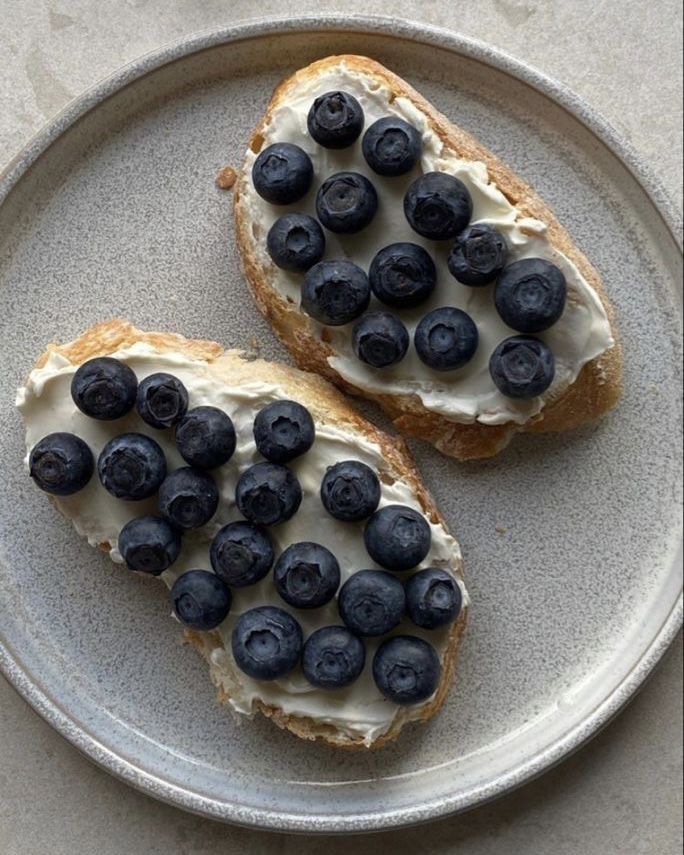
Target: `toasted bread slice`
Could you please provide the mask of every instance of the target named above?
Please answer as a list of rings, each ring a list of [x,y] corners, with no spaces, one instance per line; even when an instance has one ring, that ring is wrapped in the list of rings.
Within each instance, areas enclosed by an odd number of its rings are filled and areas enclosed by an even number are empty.
[[[447,455],[462,459],[491,457],[503,449],[517,432],[565,431],[595,420],[616,404],[621,392],[621,353],[614,327],[613,312],[599,276],[537,193],[470,135],[444,117],[402,79],[373,60],[360,56],[331,56],[303,68],[279,84],[249,142],[247,156],[236,187],[235,208],[238,242],[244,269],[258,306],[301,368],[319,373],[347,392],[367,397],[379,403],[402,433],[423,438]],[[317,96],[333,89],[346,90],[370,104],[381,98],[387,115],[399,115],[420,126],[423,137],[438,154],[439,171],[451,171],[444,163],[456,164],[461,180],[464,167],[472,167],[480,183],[478,193],[492,196],[505,217],[514,218],[518,235],[540,236],[549,258],[576,276],[577,288],[568,280],[568,306],[575,312],[578,301],[585,300],[602,332],[583,355],[575,335],[573,363],[560,375],[557,362],[556,380],[531,408],[526,402],[512,418],[489,412],[452,412],[449,396],[461,389],[456,383],[439,392],[444,377],[435,377],[434,387],[425,394],[419,384],[406,385],[401,374],[406,358],[389,374],[355,367],[348,343],[351,325],[333,328],[323,326],[300,310],[297,288],[302,274],[285,274],[273,264],[265,248],[266,230],[278,215],[292,209],[315,214],[313,199],[316,187],[332,172],[342,169],[362,172],[377,185],[382,208],[384,195],[398,178],[382,179],[368,169],[362,155],[360,140],[340,153],[318,148],[312,143],[309,150],[316,172],[312,191],[301,201],[289,206],[269,206],[255,194],[250,171],[257,154],[273,142],[293,142],[307,148],[306,107]],[[329,233],[325,258],[346,256],[364,266],[354,253],[364,239],[364,230],[349,241]],[[455,289],[462,288],[444,271],[443,281],[438,280],[436,305],[453,305]],[[398,240],[420,240],[413,232],[400,237],[385,228],[373,250]],[[489,380],[486,364],[490,351],[483,355],[477,370]],[[385,208],[401,209],[401,198],[392,196]],[[489,216],[479,214],[476,200],[474,220],[487,222]],[[366,113],[366,127],[377,116]]]
[[[341,459],[360,459],[376,467],[382,486],[381,505],[399,500],[423,512],[431,525],[433,546],[423,565],[436,564],[449,570],[463,587],[461,552],[428,492],[403,442],[382,432],[359,415],[339,392],[317,375],[256,359],[236,350],[226,351],[218,344],[161,332],[144,332],[119,319],[96,325],[68,344],[50,344],[16,397],[26,426],[28,452],[46,433],[67,429],[86,440],[96,457],[108,438],[132,430],[149,434],[163,446],[170,467],[183,464],[174,447],[173,432],[150,429],[133,412],[114,422],[95,421],[78,412],[69,394],[74,368],[93,357],[115,355],[132,366],[139,378],[163,369],[175,374],[188,388],[191,406],[211,404],[224,408],[233,418],[239,442],[231,460],[213,472],[221,497],[218,513],[205,528],[185,533],[180,557],[161,577],[169,587],[182,571],[192,568],[210,569],[208,546],[217,528],[240,517],[234,502],[234,485],[239,473],[258,459],[252,435],[253,416],[265,403],[275,399],[294,399],[308,408],[316,425],[316,440],[311,451],[291,463],[305,494],[295,518],[268,531],[280,550],[293,540],[311,540],[327,544],[339,557],[343,580],[355,570],[374,566],[363,550],[362,523],[340,523],[325,514],[317,491],[326,468]],[[358,682],[343,690],[313,690],[297,672],[292,679],[296,684],[290,694],[288,675],[283,685],[253,682],[236,667],[230,648],[230,635],[236,614],[258,604],[284,605],[275,592],[270,575],[256,585],[234,589],[232,611],[218,628],[207,633],[185,629],[184,636],[205,658],[220,701],[243,713],[262,712],[279,726],[307,740],[320,740],[345,748],[376,748],[395,738],[408,721],[430,719],[443,703],[452,679],[459,643],[466,623],[467,597],[456,621],[444,629],[427,632],[403,621],[398,630],[421,636],[434,644],[442,664],[439,686],[431,698],[416,706],[397,706],[382,698],[369,675],[373,650],[379,641],[368,639],[366,667]],[[117,547],[118,532],[130,517],[156,512],[156,499],[125,503],[111,497],[100,484],[96,473],[83,490],[73,496],[49,498],[83,536],[121,562]],[[318,626],[339,623],[335,600],[320,609],[295,612],[306,634]],[[371,726],[353,718],[361,699],[363,716]]]

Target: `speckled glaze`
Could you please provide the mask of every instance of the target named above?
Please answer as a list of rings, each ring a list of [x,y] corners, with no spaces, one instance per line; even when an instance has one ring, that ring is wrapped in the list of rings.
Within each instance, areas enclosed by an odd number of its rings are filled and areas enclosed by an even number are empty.
[[[258,23],[197,36],[140,59],[71,104],[11,163],[0,183],[0,319],[5,370],[0,378],[3,487],[0,497],[0,666],[22,695],[71,742],[108,770],[154,796],[203,814],[247,825],[303,831],[363,831],[424,821],[481,803],[540,773],[593,735],[641,685],[681,624],[680,531],[681,414],[678,342],[681,258],[669,199],[612,129],[564,88],[485,46],[409,23],[374,19],[322,19]],[[204,664],[180,642],[163,590],[155,580],[135,578],[85,545],[31,485],[21,468],[23,433],[12,403],[15,388],[48,339],[69,339],[95,320],[121,313],[140,325],[214,338],[229,346],[257,346],[268,358],[285,356],[246,293],[233,241],[230,197],[213,186],[219,167],[239,164],[248,134],[279,77],[316,58],[334,52],[366,52],[397,71],[534,184],[602,273],[615,306],[625,351],[626,394],[618,409],[597,427],[556,437],[522,437],[501,458],[482,464],[457,464],[416,443],[417,461],[463,547],[473,608],[457,682],[443,711],[428,726],[408,728],[397,742],[381,752],[348,754],[300,741],[263,720],[236,721],[215,702]]]

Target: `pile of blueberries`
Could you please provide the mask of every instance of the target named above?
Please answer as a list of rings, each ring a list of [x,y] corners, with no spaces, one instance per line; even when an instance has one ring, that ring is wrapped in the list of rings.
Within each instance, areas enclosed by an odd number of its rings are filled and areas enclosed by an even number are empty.
[[[304,273],[301,294],[301,309],[324,325],[339,326],[355,321],[351,332],[352,346],[358,359],[378,370],[401,362],[409,347],[409,331],[396,313],[385,310],[367,312],[372,293],[380,303],[397,310],[416,307],[428,299],[437,284],[437,270],[429,253],[421,246],[411,242],[391,243],[376,254],[367,273],[348,259],[322,260],[326,241],[322,226],[339,235],[361,232],[372,220],[379,206],[377,191],[369,179],[359,173],[346,171],[328,176],[317,189],[315,205],[318,220],[301,212],[287,212],[275,220],[267,235],[267,248],[272,261],[283,270]],[[443,172],[429,172],[413,180],[404,197],[404,214],[414,232],[432,241],[454,241],[448,260],[449,271],[460,284],[476,288],[494,283],[494,305],[504,322],[519,334],[502,341],[490,356],[490,373],[497,388],[508,397],[526,400],[544,392],[554,379],[555,365],[551,349],[533,334],[549,329],[562,315],[566,299],[566,280],[560,268],[541,258],[519,260],[507,265],[508,247],[502,234],[488,223],[470,223],[474,206],[468,189],[460,179]],[[436,371],[451,371],[462,367],[472,359],[480,341],[477,326],[465,311],[446,305],[429,312],[417,324],[413,342],[420,360]],[[310,191],[314,177],[313,163],[305,150],[291,143],[274,143],[263,150],[253,163],[252,178],[257,194],[273,205],[294,205]],[[395,116],[378,119],[364,133],[361,146],[366,163],[379,176],[392,179],[410,172],[421,159],[422,141],[419,132],[409,123]],[[361,105],[351,94],[334,90],[315,99],[308,114],[308,132],[317,144],[332,150],[350,147],[361,135],[365,119]]]
[[[277,558],[267,528],[291,519],[300,506],[303,491],[293,471],[285,464],[309,451],[315,439],[315,424],[307,409],[295,401],[279,400],[262,407],[252,424],[255,446],[264,459],[245,470],[237,481],[235,502],[244,519],[221,527],[211,542],[209,557],[214,572],[192,568],[178,577],[169,595],[176,615],[185,625],[200,630],[214,629],[228,616],[232,600],[231,589],[254,585],[272,571],[274,587],[284,602],[296,609],[315,609],[337,597],[342,625],[319,628],[305,640],[298,620],[282,608],[262,605],[241,614],[232,633],[232,652],[237,665],[252,678],[269,681],[286,675],[300,662],[305,677],[314,686],[339,689],[358,678],[366,664],[363,637],[382,636],[395,628],[406,613],[416,626],[429,630],[444,626],[456,618],[463,602],[460,587],[449,573],[437,566],[417,571],[404,585],[392,571],[412,570],[428,556],[432,530],[423,515],[404,505],[388,505],[378,510],[382,490],[375,471],[359,461],[345,459],[327,468],[319,492],[324,510],[343,525],[367,520],[363,536],[367,552],[384,570],[355,571],[340,588],[340,567],[333,553],[316,542],[291,543]],[[102,486],[117,499],[139,501],[157,495],[158,514],[134,517],[121,530],[117,546],[129,569],[159,576],[180,556],[182,533],[208,524],[218,509],[219,493],[210,471],[226,463],[234,453],[237,437],[231,417],[212,405],[188,409],[188,392],[180,380],[169,373],[155,373],[139,381],[131,368],[115,358],[103,357],[84,362],[73,375],[70,393],[77,408],[91,418],[111,422],[135,411],[148,426],[160,430],[175,429],[175,445],[187,465],[169,472],[162,447],[143,433],[125,432],[107,441],[96,462],[86,441],[71,433],[49,433],[34,446],[29,457],[30,475],[41,489],[56,496],[72,495],[87,485],[96,469]],[[373,658],[372,671],[376,684],[385,697],[399,704],[417,703],[433,695],[439,681],[440,661],[432,644],[412,635],[396,635],[382,642]]]

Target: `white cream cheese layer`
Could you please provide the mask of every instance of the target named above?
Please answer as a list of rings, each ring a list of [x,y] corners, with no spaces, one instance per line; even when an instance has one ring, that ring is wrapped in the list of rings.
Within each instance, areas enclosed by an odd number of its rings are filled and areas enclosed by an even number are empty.
[[[266,251],[266,233],[276,218],[290,209],[315,215],[315,194],[322,181],[335,172],[349,170],[365,174],[378,190],[379,206],[373,222],[357,235],[343,236],[326,231],[326,258],[348,258],[367,271],[375,254],[387,244],[404,241],[420,244],[430,252],[438,268],[437,286],[429,300],[415,309],[398,311],[412,336],[420,317],[438,306],[456,306],[468,312],[479,328],[480,340],[476,354],[466,366],[453,372],[436,372],[419,360],[412,343],[404,360],[389,369],[373,369],[356,358],[351,347],[350,325],[327,328],[326,337],[335,353],[328,362],[347,381],[371,393],[416,394],[426,408],[457,422],[468,423],[476,420],[485,424],[524,423],[542,410],[546,397],[575,380],[584,365],[614,345],[609,322],[599,297],[570,260],[551,246],[543,222],[523,217],[489,178],[484,163],[459,159],[447,153],[439,137],[429,128],[426,116],[404,97],[392,98],[389,89],[352,70],[343,62],[297,87],[275,111],[263,132],[264,146],[277,142],[296,143],[312,157],[315,174],[312,188],[305,198],[292,206],[273,206],[259,197],[248,176],[243,200],[252,222],[259,262],[271,271],[273,285],[282,296],[299,306],[301,276],[274,267]],[[490,355],[501,340],[515,334],[500,318],[493,303],[493,286],[472,289],[457,282],[448,271],[447,260],[452,241],[435,242],[422,238],[410,228],[403,213],[403,197],[409,185],[421,172],[446,171],[466,183],[474,203],[472,222],[487,222],[500,230],[509,244],[509,262],[537,256],[555,263],[567,277],[568,295],[564,315],[551,329],[539,335],[553,351],[556,362],[555,380],[545,395],[523,402],[503,396],[493,384],[488,367]],[[361,137],[351,148],[335,151],[318,146],[307,132],[307,115],[314,98],[330,90],[343,90],[355,96],[365,111],[365,129],[377,119],[389,115],[400,116],[421,131],[423,146],[422,162],[407,176],[384,178],[369,170],[361,151]],[[256,155],[248,150],[246,166],[250,172]],[[323,327],[312,319],[312,328],[319,336]],[[373,297],[371,308],[382,307]]]
[[[276,682],[255,681],[238,670],[230,651],[230,636],[239,614],[258,605],[278,605],[295,614],[306,636],[321,626],[341,623],[335,601],[315,610],[293,610],[278,597],[270,575],[256,585],[233,590],[232,611],[218,629],[226,649],[216,649],[212,657],[236,712],[252,714],[257,699],[281,708],[286,714],[309,716],[370,743],[389,729],[400,708],[380,696],[371,676],[371,662],[379,640],[366,640],[367,664],[360,678],[348,688],[328,692],[310,686],[299,670]],[[172,567],[161,576],[169,587],[183,571],[196,568],[210,570],[209,545],[213,534],[225,523],[241,518],[233,499],[238,476],[260,458],[253,441],[252,426],[257,411],[270,401],[289,397],[276,385],[258,381],[235,387],[226,384],[221,358],[210,364],[175,353],[158,353],[145,344],[138,344],[111,354],[131,366],[139,379],[162,370],[176,375],[188,389],[190,407],[210,404],[224,409],[233,419],[237,435],[236,453],[228,463],[213,472],[220,494],[220,506],[214,519],[204,528],[184,535],[182,552]],[[278,553],[290,543],[309,540],[323,544],[334,553],[341,567],[342,583],[356,570],[376,567],[364,548],[362,523],[338,523],[323,510],[319,495],[320,482],[328,466],[342,459],[358,459],[381,473],[386,470],[380,447],[360,436],[345,432],[333,424],[316,423],[316,439],[310,451],[290,464],[304,491],[301,507],[291,520],[268,530]],[[150,428],[134,413],[114,422],[97,421],[82,414],[71,400],[70,385],[76,367],[63,357],[53,352],[42,369],[33,369],[25,385],[18,390],[16,403],[25,420],[27,453],[43,436],[56,431],[72,432],[88,443],[96,459],[108,439],[125,431],[137,431],[151,436],[164,448],[169,470],[184,464],[174,445],[173,430],[161,431]],[[56,499],[58,505],[73,522],[75,529],[94,546],[109,542],[112,561],[123,561],[116,546],[120,529],[134,516],[156,512],[155,498],[136,503],[115,499],[102,487],[95,473],[88,485],[76,495]],[[442,566],[456,576],[467,600],[460,572],[459,544],[440,526],[431,524],[432,547],[422,566]],[[387,483],[381,479],[382,491],[380,506],[398,503],[421,509],[407,484],[400,482]],[[396,630],[420,636],[432,643],[443,660],[448,631],[425,632],[406,621]],[[423,704],[410,709],[417,717]]]

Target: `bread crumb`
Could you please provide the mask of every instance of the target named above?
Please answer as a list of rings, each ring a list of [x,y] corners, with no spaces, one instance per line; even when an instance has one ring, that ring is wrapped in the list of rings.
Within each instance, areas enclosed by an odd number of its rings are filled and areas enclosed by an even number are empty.
[[[503,534],[507,533],[507,528],[499,525],[495,526],[495,531],[499,534],[503,535]]]
[[[237,179],[237,175],[236,170],[229,166],[225,166],[219,170],[215,180],[215,183],[218,188],[224,190],[230,190],[234,185]]]

